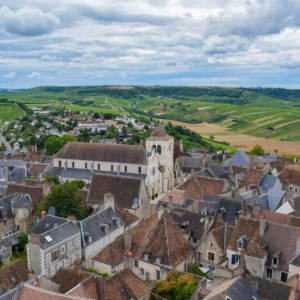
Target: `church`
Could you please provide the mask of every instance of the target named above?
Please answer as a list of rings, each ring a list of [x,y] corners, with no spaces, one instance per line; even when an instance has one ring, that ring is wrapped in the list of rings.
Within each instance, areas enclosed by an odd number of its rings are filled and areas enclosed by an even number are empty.
[[[107,144],[69,142],[53,157],[53,161],[50,167],[44,171],[44,175],[58,176],[61,182],[67,182],[75,179],[82,180],[90,184],[94,173],[119,175],[120,176],[134,177],[143,179],[150,197],[164,193],[174,188],[173,158],[174,156],[174,138],[168,135],[160,123],[147,140],[139,145]]]

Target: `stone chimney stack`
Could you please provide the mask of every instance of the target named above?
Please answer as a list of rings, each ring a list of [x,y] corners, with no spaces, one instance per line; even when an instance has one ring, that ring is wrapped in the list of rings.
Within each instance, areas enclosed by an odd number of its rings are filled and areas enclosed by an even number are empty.
[[[32,244],[39,245],[41,244],[40,239],[40,235],[32,233],[30,235],[30,241]]]
[[[186,242],[183,246],[182,250],[182,254],[184,257],[185,258],[187,254],[187,246]]]
[[[120,174],[120,170],[121,168],[119,163],[117,166],[117,172],[118,176]]]
[[[205,230],[207,231],[209,227],[209,217],[207,217],[209,216],[205,217]]]
[[[4,168],[6,181],[9,181],[9,170],[7,165],[4,165]]]
[[[242,250],[241,248],[240,255],[240,264],[242,268],[246,268],[246,264],[245,253],[244,247]]]
[[[194,176],[195,174],[195,172],[194,167],[191,171],[191,176]]]
[[[41,213],[41,219],[44,219],[46,216],[46,212],[44,209]]]
[[[218,212],[218,216],[217,219],[219,222],[223,222],[223,213],[222,212]]]
[[[130,231],[131,230],[126,230],[124,237],[125,235],[125,250],[126,252],[131,251],[132,245],[132,235]]]
[[[264,216],[260,218],[259,229],[259,233],[261,236],[265,233],[264,232],[266,225],[267,220],[266,220],[265,216]]]
[[[43,193],[44,195],[48,195],[51,191],[51,187],[52,187],[50,182],[45,182],[43,185]]]
[[[169,197],[168,204],[170,206],[174,205],[173,204],[173,196],[170,195]]]
[[[104,197],[104,209],[106,209],[110,207],[114,210],[115,210],[114,200],[114,196],[113,194],[109,192],[110,193],[105,194]]]
[[[74,225],[77,225],[77,220],[75,216],[73,215],[68,215],[68,218],[67,219],[71,221]]]
[[[256,200],[253,204],[253,214],[257,215],[259,213],[260,209],[260,203]]]
[[[163,206],[161,203],[160,206],[158,208],[158,219],[161,219],[163,212]]]

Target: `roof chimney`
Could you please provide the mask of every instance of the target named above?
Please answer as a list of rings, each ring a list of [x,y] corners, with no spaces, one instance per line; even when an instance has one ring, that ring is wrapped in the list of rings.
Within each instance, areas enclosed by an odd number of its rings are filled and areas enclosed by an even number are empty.
[[[43,193],[44,195],[48,195],[51,191],[51,183],[49,182],[45,182],[43,185]]]
[[[46,216],[46,212],[44,209],[41,213],[41,219],[44,219]]]
[[[117,173],[119,176],[120,172],[120,164],[118,164],[117,167]]]
[[[219,222],[223,222],[223,213],[222,212],[218,212],[218,218],[217,218]]]
[[[38,234],[31,233],[30,236],[30,242],[33,244],[38,245],[42,244],[40,242],[40,235]]]
[[[253,207],[253,214],[257,215],[259,213],[260,209],[260,203],[256,200],[255,202],[254,200]]]
[[[207,217],[209,216],[205,217],[205,230],[207,231],[209,227],[209,217]]]
[[[193,200],[193,211],[198,213],[199,211],[199,200]]]
[[[173,196],[170,195],[169,198],[168,205],[171,206],[172,206],[173,202]]]
[[[163,212],[163,206],[161,203],[158,208],[158,219],[161,219]]]
[[[104,209],[106,209],[110,207],[114,210],[115,210],[114,199],[114,195],[112,193],[108,192],[108,193],[104,195]]]
[[[6,181],[9,181],[9,170],[7,165],[4,165],[5,175]]]
[[[266,220],[265,216],[263,216],[260,218],[259,229],[259,235],[261,235],[261,237],[264,233],[264,232],[266,225],[267,220]]]
[[[182,254],[184,257],[185,258],[187,254],[187,246],[186,242],[183,246],[182,250]]]
[[[192,168],[191,173],[192,176],[196,175],[195,174],[195,170],[196,169]]]
[[[75,216],[73,215],[68,215],[68,218],[67,219],[71,221],[74,225],[77,225],[77,220]]]
[[[125,235],[125,251],[130,251],[132,246],[132,235],[130,231],[131,230],[126,230],[124,237]]]

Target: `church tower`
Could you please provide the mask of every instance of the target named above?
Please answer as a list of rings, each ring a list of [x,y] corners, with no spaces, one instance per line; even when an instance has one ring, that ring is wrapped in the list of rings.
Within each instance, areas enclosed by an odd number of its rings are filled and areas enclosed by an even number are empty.
[[[164,128],[159,123],[156,129],[152,133],[150,137],[146,139],[146,152],[155,152],[158,157],[159,164],[164,171],[164,180],[163,193],[174,188],[174,179],[173,166],[174,144],[174,138],[168,135]]]

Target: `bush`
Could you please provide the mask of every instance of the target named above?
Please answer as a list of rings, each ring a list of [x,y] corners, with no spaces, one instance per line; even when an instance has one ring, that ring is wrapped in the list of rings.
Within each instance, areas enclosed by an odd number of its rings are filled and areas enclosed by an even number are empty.
[[[158,197],[158,193],[155,193],[155,198]]]
[[[96,274],[102,276],[107,279],[108,277],[109,279],[109,275],[106,273],[100,273],[95,270],[96,269],[91,268],[87,268],[87,270],[88,272]]]
[[[153,195],[152,194],[151,199],[154,200],[155,196]]]

